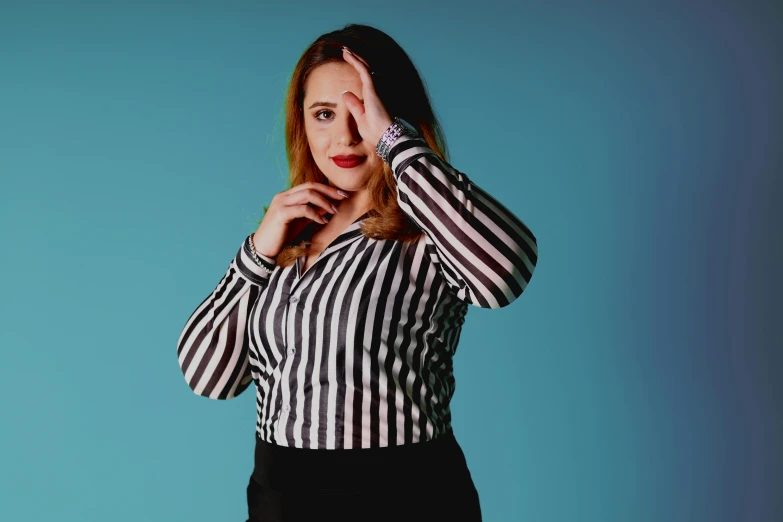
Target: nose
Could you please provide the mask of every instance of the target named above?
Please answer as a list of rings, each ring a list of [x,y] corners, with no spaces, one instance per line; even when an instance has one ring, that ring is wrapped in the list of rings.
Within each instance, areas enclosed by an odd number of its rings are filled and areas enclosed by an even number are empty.
[[[358,128],[355,120],[348,110],[347,115],[339,119],[339,121],[335,126],[335,130],[337,133],[337,140],[340,145],[348,146],[353,145],[363,140],[358,131]]]

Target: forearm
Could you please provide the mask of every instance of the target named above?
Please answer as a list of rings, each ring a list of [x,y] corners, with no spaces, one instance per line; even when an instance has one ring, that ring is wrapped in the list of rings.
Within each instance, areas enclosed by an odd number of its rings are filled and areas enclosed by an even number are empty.
[[[436,248],[440,261],[444,266],[444,274],[460,297],[477,306],[492,308],[506,306],[522,293],[532,276],[537,260],[537,240],[528,227],[513,213],[492,196],[472,182],[469,178],[438,157],[423,139],[402,136],[392,145],[388,160],[395,174],[399,206],[422,228]]]

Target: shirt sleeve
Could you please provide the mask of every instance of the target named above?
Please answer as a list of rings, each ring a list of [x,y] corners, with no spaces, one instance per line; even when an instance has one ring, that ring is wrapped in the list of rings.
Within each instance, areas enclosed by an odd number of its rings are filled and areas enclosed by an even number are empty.
[[[443,276],[458,298],[470,304],[484,308],[499,308],[509,305],[524,291],[532,276],[537,260],[537,240],[528,227],[506,207],[478,186],[465,174],[455,169],[439,157],[421,137],[404,136],[398,138],[390,149],[387,160],[396,177],[398,202],[403,211],[423,230]]]
[[[201,303],[191,315],[179,337],[177,351],[179,364],[188,385],[198,395],[220,400],[231,399],[241,394],[250,384],[252,379],[249,355],[249,340],[247,325],[249,315],[254,303],[269,281],[269,275],[256,264],[251,256],[249,246],[246,239],[230,263],[227,271],[214,290]],[[275,267],[274,259],[258,254],[259,258],[271,269]]]

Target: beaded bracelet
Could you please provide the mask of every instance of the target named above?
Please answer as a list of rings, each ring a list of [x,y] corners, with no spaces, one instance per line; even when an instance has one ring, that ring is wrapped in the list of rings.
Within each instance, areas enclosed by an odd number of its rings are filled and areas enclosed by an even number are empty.
[[[247,239],[248,244],[251,256],[255,263],[268,275],[272,273],[273,269],[268,268],[267,263],[259,257],[255,249],[252,238],[254,234],[250,234]]]

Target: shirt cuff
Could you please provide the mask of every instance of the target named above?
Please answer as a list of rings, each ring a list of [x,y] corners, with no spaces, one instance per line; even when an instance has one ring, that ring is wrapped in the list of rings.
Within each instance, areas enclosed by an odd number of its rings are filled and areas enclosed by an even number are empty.
[[[236,264],[240,274],[250,281],[256,284],[265,284],[268,280],[271,274],[259,266],[253,258],[248,241],[248,235],[245,239],[239,249],[235,258]],[[265,255],[255,252],[255,254],[260,260],[263,266],[272,271],[276,268],[276,260]]]
[[[414,137],[407,135],[402,135],[394,142],[389,151],[387,161],[395,175],[398,179],[402,172],[410,163],[415,158],[425,154],[436,154],[422,137]]]

